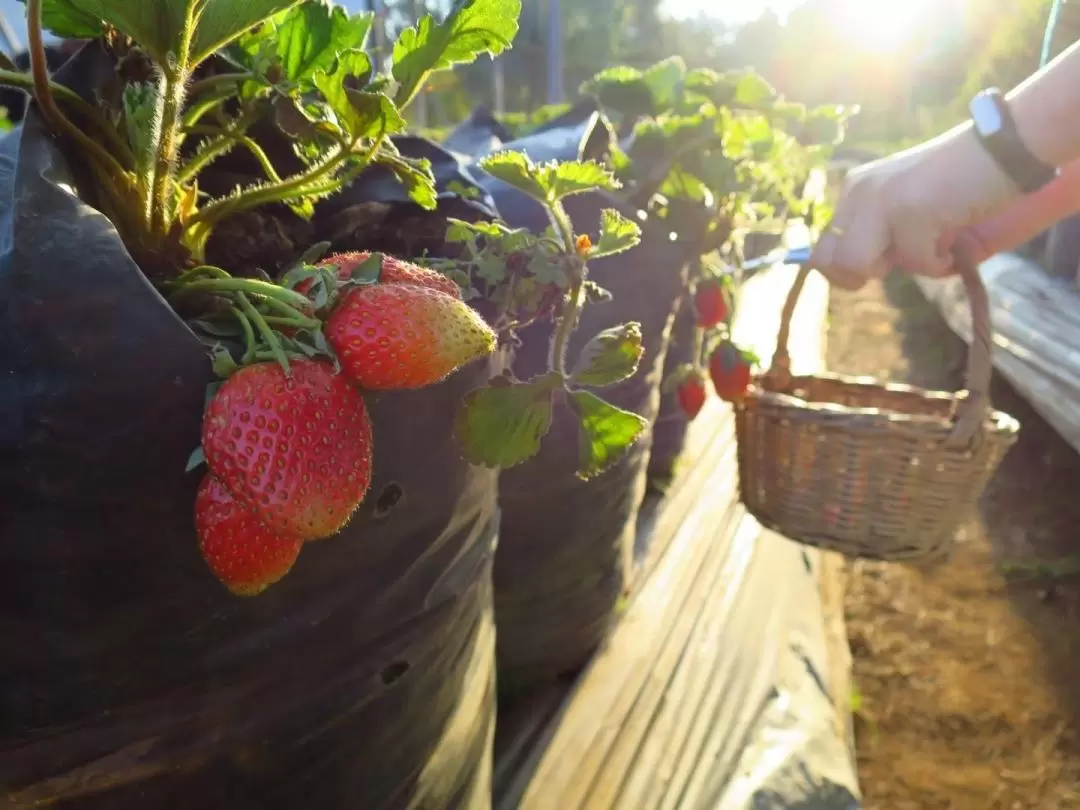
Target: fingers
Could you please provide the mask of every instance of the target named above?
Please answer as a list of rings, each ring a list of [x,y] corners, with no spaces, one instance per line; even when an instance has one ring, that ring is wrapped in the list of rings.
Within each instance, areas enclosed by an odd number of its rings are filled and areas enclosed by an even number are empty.
[[[890,236],[891,254],[900,267],[912,274],[936,277],[947,275],[953,271],[953,262],[949,246],[951,240],[941,238],[941,229],[939,224],[933,217],[914,211],[905,211],[902,216],[894,217],[890,227]]]
[[[828,278],[833,285],[850,290],[858,289],[870,279],[884,277],[888,270],[884,255],[888,247],[883,217],[872,197],[865,192],[866,184],[856,175],[850,178],[842,194],[833,219],[825,233],[819,239],[810,258],[811,264]]]

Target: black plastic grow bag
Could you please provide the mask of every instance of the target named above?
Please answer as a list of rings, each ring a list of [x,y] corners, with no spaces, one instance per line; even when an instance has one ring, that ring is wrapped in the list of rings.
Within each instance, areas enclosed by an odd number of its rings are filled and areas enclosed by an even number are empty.
[[[646,434],[621,461],[595,480],[584,482],[575,477],[578,455],[578,428],[568,412],[557,410],[555,424],[538,456],[501,474],[499,492],[502,520],[494,573],[500,683],[514,689],[577,669],[586,661],[605,634],[630,574],[637,513],[644,491],[651,436]],[[651,421],[657,414],[661,376],[674,305],[684,284],[684,249],[646,225],[643,243],[630,252],[592,263],[590,277],[613,293],[614,301],[588,306],[569,349],[571,358],[599,330],[630,320],[641,322],[646,355],[636,376],[602,393],[606,399]],[[595,158],[610,136],[589,101],[533,134],[503,147],[525,151],[536,161],[579,158],[584,152]],[[548,223],[540,206],[492,177],[476,173],[481,184],[493,197],[500,214],[511,226],[542,230]],[[545,371],[552,324],[538,324],[522,332],[513,367],[517,377],[526,378]],[[592,193],[568,198],[566,207],[578,230],[594,233],[602,208],[623,206],[611,195]]]
[[[335,810],[486,810],[490,805],[490,764],[494,693],[490,566],[496,537],[495,475],[464,464],[450,435],[454,409],[462,394],[486,381],[494,364],[476,363],[431,390],[382,394],[369,402],[376,435],[372,493],[342,534],[305,551],[288,577],[255,599],[234,598],[214,580],[199,556],[191,509],[199,473],[184,474],[185,459],[198,442],[204,391],[212,376],[205,350],[140,273],[108,221],[80,198],[64,160],[32,111],[23,127],[0,141],[0,498],[0,600],[4,650],[0,681],[0,806],[127,810]],[[79,64],[84,52],[66,78],[94,74]]]
[[[513,140],[513,134],[503,125],[494,116],[486,107],[478,106],[470,113],[469,117],[452,130],[442,142],[442,146],[451,151],[471,157],[483,156],[497,150],[505,143]]]
[[[676,472],[678,461],[684,449],[689,422],[679,403],[676,392],[672,390],[662,390],[658,413],[653,429],[653,440],[648,469],[649,482],[662,490]],[[663,380],[667,379],[682,364],[692,362],[696,322],[692,301],[685,294],[677,304],[663,372]]]

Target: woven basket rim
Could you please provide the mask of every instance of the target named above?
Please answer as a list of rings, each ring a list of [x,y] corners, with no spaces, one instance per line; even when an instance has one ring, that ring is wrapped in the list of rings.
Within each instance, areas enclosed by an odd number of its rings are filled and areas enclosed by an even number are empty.
[[[795,421],[842,422],[845,426],[869,429],[887,426],[893,429],[906,427],[918,432],[949,433],[955,424],[952,419],[926,414],[915,414],[873,407],[857,407],[828,402],[809,401],[795,395],[769,390],[761,386],[762,375],[758,375],[748,390],[743,407],[753,400],[787,412],[787,417]],[[954,392],[929,389],[902,383],[883,382],[873,377],[823,373],[814,375],[792,375],[791,386],[797,388],[799,383],[819,380],[855,389],[866,389],[917,397],[930,401],[959,403],[967,398],[967,391]],[[1018,434],[1020,423],[1014,416],[988,406],[983,431],[999,435]]]

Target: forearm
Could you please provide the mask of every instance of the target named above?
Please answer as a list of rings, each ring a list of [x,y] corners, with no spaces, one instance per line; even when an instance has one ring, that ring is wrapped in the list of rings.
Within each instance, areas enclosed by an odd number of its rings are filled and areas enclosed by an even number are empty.
[[[1080,43],[1075,43],[1044,68],[1013,89],[1007,96],[1022,139],[1036,156],[1050,165],[1059,166],[1080,158]]]
[[[1014,249],[1038,235],[1062,219],[1080,211],[1080,160],[1064,165],[1058,178],[1035,193],[1019,197],[1008,207],[1000,213],[974,225],[960,234],[960,238],[978,262],[996,253]]]

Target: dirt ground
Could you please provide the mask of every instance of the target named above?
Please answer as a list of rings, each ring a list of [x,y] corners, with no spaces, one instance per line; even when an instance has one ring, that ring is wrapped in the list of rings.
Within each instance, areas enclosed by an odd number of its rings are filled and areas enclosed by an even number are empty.
[[[996,382],[994,404],[1021,419],[1023,432],[983,499],[979,513],[961,529],[956,557],[935,571],[922,572],[898,565],[858,563],[847,568],[846,616],[854,663],[852,696],[860,775],[867,810],[1080,810],[1080,574],[1075,573],[1080,552],[1080,458],[1005,383]],[[894,278],[883,288],[874,284],[857,293],[833,291],[828,366],[834,371],[870,374],[937,388],[955,388],[963,375],[964,348],[909,279]],[[1033,560],[1053,561],[1041,570],[1031,570]]]

